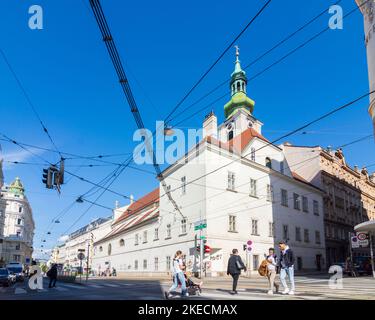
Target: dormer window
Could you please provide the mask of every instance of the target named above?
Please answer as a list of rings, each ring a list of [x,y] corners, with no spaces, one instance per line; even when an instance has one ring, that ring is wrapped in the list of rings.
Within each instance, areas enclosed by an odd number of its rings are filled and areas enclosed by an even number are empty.
[[[266,157],[265,162],[265,166],[271,169],[272,169],[272,163],[270,158],[268,157]]]

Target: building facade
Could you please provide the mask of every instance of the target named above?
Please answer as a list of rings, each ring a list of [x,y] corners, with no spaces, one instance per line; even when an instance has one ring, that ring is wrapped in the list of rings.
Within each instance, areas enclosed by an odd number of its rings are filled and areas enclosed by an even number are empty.
[[[35,226],[31,207],[25,194],[25,190],[20,179],[18,177],[8,186],[3,186],[1,190],[1,195],[2,209],[0,209],[0,214],[4,215],[4,222],[2,230],[3,239],[1,257],[2,264],[6,264],[12,262],[17,262],[26,265],[31,264],[33,249],[33,239]]]
[[[91,269],[93,258],[93,243],[107,234],[110,230],[110,225],[113,217],[108,217],[106,218],[100,218],[96,219],[90,223],[69,235],[67,240],[62,244],[53,248],[51,258],[53,263],[63,264],[65,270],[77,270],[81,266],[81,262],[78,258],[78,253],[83,252],[86,258],[82,262],[82,268],[86,271],[88,263],[89,270]]]
[[[283,147],[272,144],[261,133],[263,124],[253,116],[254,102],[247,96],[247,77],[241,66],[237,49],[235,67],[230,80],[231,99],[224,107],[225,121],[218,126],[216,116],[211,112],[205,119],[203,125],[204,138],[180,159],[163,171],[162,175],[172,196],[177,202],[182,214],[176,211],[161,186],[131,204],[112,222],[111,231],[104,237],[94,243],[93,268],[98,270],[110,265],[120,273],[165,274],[170,272],[174,254],[178,249],[184,252],[188,270],[197,271],[202,263],[206,275],[217,276],[226,274],[227,261],[233,248],[238,248],[252,273],[256,273],[259,265],[270,247],[276,247],[280,240],[286,240],[296,253],[296,270],[315,270],[325,268],[325,251],[323,209],[323,192],[296,173],[285,157]],[[202,235],[209,249],[201,262],[197,246]],[[253,242],[251,255],[242,249],[249,239]],[[195,230],[195,226],[204,220],[206,226],[202,231]]]
[[[287,159],[292,162],[303,163],[303,166],[295,166],[295,172],[314,185],[325,191],[324,200],[324,209],[326,253],[328,266],[336,262],[343,262],[346,258],[350,256],[349,235],[354,232],[354,226],[362,222],[375,219],[375,175],[369,175],[365,167],[360,170],[356,167],[352,168],[346,163],[344,155],[341,149],[334,151],[330,150],[326,150],[318,146],[314,147],[296,146],[285,144],[283,148]],[[353,255],[368,255],[368,252],[355,249]]]
[[[375,1],[372,0],[368,1],[364,0],[356,0],[357,3],[364,17],[365,43],[367,52],[368,72],[369,76],[370,92],[375,91],[375,17]],[[369,112],[371,116],[374,126],[375,131],[375,93],[371,93],[370,100]]]

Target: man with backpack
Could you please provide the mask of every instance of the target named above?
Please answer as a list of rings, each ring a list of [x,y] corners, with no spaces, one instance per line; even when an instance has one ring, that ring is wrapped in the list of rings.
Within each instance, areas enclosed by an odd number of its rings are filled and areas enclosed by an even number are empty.
[[[238,294],[237,290],[237,285],[240,274],[241,274],[241,270],[244,270],[246,273],[246,267],[238,253],[238,249],[232,249],[232,254],[228,260],[227,275],[231,275],[233,279],[233,282],[231,294]]]
[[[281,252],[280,257],[278,263],[279,268],[280,266],[280,280],[285,290],[281,293],[284,294],[294,295],[295,288],[294,277],[294,264],[295,260],[294,253],[284,241],[280,241],[279,244],[279,248]],[[286,277],[288,275],[289,280],[291,287],[289,291],[289,289],[286,281]]]

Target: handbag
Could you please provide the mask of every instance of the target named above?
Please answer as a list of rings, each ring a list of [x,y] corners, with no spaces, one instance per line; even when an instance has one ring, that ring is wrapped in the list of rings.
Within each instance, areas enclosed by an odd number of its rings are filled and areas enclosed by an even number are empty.
[[[243,266],[238,259],[236,261],[236,265],[239,270],[245,269],[244,268]]]

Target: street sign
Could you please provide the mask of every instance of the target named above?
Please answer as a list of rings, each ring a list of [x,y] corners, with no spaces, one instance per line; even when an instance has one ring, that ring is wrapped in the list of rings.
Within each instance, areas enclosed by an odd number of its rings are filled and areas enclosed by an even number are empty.
[[[361,232],[353,236],[351,236],[351,245],[353,249],[360,248],[365,248],[369,246],[369,237],[367,233]]]
[[[195,231],[200,230],[207,228],[207,223],[205,219],[203,220],[201,220],[194,223],[194,229]]]
[[[78,252],[77,258],[82,261],[83,259],[84,261],[85,257],[84,253],[80,252],[79,254]]]

